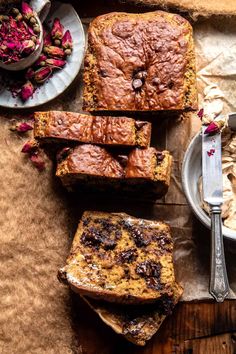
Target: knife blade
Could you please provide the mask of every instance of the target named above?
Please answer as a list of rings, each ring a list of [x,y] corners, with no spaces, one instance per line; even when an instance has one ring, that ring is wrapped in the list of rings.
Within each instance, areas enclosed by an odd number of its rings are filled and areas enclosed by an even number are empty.
[[[221,132],[212,136],[204,133],[207,127],[203,125],[202,130],[202,169],[203,191],[203,200],[209,204],[211,219],[211,263],[210,280],[209,293],[215,298],[217,302],[223,302],[225,298],[229,293],[229,287],[225,261],[222,230],[221,207],[223,200],[223,187],[222,164]]]

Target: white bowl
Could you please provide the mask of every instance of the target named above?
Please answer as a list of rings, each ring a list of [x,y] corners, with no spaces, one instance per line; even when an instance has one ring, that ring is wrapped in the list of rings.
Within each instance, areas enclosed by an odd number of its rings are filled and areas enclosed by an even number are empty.
[[[200,196],[198,188],[198,182],[199,178],[202,174],[202,160],[201,156],[202,150],[201,139],[201,135],[199,132],[192,140],[186,151],[183,162],[182,173],[182,183],[185,195],[193,211],[196,216],[207,228],[211,229],[211,222],[210,218],[206,212],[202,209],[201,204]],[[231,240],[236,240],[236,232],[224,226],[223,227],[223,235],[227,238]]]

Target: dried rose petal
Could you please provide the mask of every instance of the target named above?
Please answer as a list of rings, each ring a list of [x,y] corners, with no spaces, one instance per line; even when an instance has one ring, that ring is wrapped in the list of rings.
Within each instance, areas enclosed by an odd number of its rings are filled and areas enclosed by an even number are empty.
[[[54,39],[62,39],[63,35],[63,32],[64,28],[59,19],[57,18],[55,18],[53,25],[53,27],[51,33],[51,37]]]
[[[30,19],[33,15],[34,17],[34,12],[32,8],[30,7],[28,3],[24,2],[22,2],[22,13],[26,19]]]
[[[202,120],[204,114],[204,110],[202,107],[197,114],[200,119]]]
[[[43,158],[38,154],[32,154],[34,155],[30,156],[30,159],[33,164],[40,172],[44,170],[45,168],[45,162]]]
[[[65,49],[72,49],[73,47],[73,43],[71,34],[69,30],[67,30],[64,35],[62,39],[62,47]]]
[[[30,97],[32,97],[34,92],[34,88],[33,84],[29,81],[27,81],[22,87],[20,93],[20,95],[23,101],[27,101]]]
[[[42,84],[43,83],[51,76],[52,72],[52,68],[48,67],[43,67],[39,69],[35,72],[35,74],[34,79],[36,83]]]
[[[47,57],[46,55],[42,54],[41,54],[37,61],[33,64],[36,66],[41,66],[43,62],[44,63],[46,61]]]
[[[219,124],[216,122],[211,122],[207,127],[204,133],[205,134],[213,135],[214,134],[219,133],[220,129]]]
[[[18,123],[11,127],[10,130],[12,131],[16,131],[20,133],[24,133],[33,129],[33,126],[29,124],[26,122],[20,122],[22,123]]]
[[[46,34],[44,38],[44,43],[43,41],[44,46],[51,46],[52,44],[51,35],[50,34]]]
[[[34,140],[29,140],[31,141],[26,142],[23,147],[21,151],[23,153],[31,154],[35,154],[35,152],[37,152],[39,148],[39,144]]]
[[[61,68],[65,66],[66,62],[66,61],[58,59],[54,59],[50,58],[52,59],[48,59],[45,61],[46,65],[48,65],[55,68]]]
[[[207,154],[209,157],[214,155],[215,151],[215,149],[209,149],[211,150],[207,151]]]
[[[64,58],[65,56],[64,50],[58,47],[54,46],[48,46],[44,47],[44,52],[47,54],[51,57]]]

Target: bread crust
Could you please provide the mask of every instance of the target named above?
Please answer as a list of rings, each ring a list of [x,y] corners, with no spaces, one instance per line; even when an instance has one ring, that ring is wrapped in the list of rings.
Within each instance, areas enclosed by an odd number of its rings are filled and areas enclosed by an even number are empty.
[[[121,13],[115,12],[96,17],[91,23],[88,32],[88,46],[85,58],[84,77],[84,110],[91,111],[131,111],[191,110],[197,108],[196,76],[194,46],[191,25],[187,20],[178,15],[160,11],[141,14]]]
[[[58,143],[62,142],[66,143],[71,142],[86,143],[103,145],[128,147],[133,146],[147,147],[150,145],[151,133],[151,123],[144,121],[136,121],[132,118],[125,117],[95,116],[72,112],[54,111],[47,112],[36,112],[34,115],[34,137],[42,143]]]
[[[157,149],[150,147],[146,149],[140,149],[136,148],[126,155],[112,155],[105,149],[98,146],[85,144],[72,149],[64,160],[58,164],[56,174],[61,180],[64,186],[68,188],[85,185],[88,188],[92,187],[96,190],[104,189],[108,189],[112,191],[136,193],[140,195],[145,194],[157,197],[165,195],[168,190],[170,182],[172,161],[172,157],[168,151],[159,152]]]

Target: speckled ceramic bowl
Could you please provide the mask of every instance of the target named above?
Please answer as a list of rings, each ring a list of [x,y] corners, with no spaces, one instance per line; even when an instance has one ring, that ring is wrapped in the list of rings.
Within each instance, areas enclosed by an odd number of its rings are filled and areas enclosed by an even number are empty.
[[[198,189],[198,182],[199,178],[202,174],[202,169],[201,162],[202,164],[201,153],[201,135],[199,132],[193,139],[190,144],[185,154],[182,170],[182,183],[185,195],[193,211],[196,216],[207,228],[211,229],[211,222],[210,218],[206,212],[202,209],[201,204],[200,195]],[[223,235],[228,239],[236,241],[236,232],[228,228],[223,226]]]

